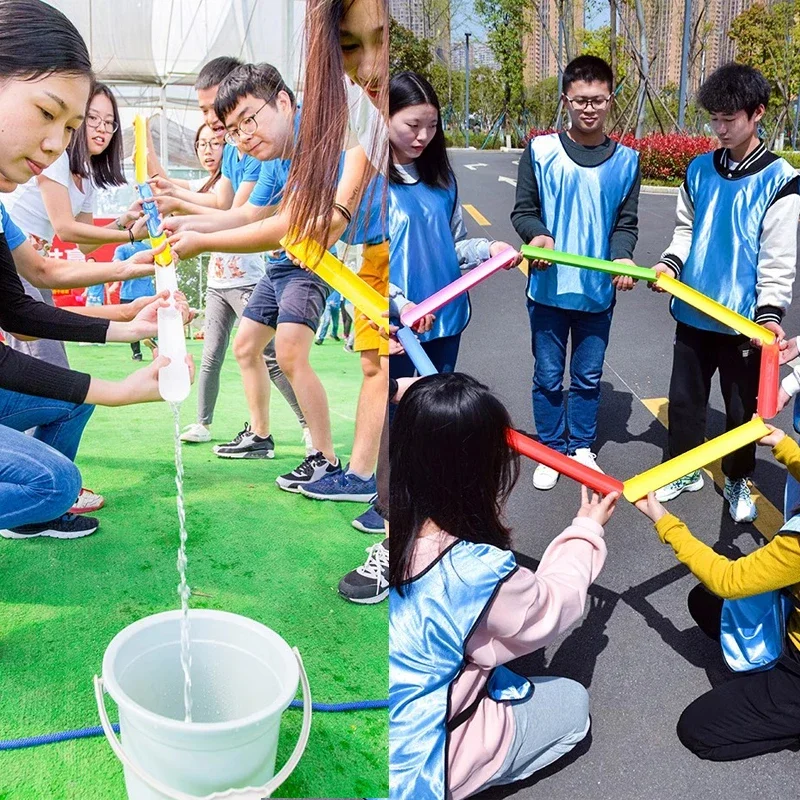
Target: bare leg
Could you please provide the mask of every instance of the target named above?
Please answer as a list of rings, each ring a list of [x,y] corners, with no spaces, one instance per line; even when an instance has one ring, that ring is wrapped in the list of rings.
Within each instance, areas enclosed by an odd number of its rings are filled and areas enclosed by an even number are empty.
[[[264,348],[275,335],[275,329],[254,321],[247,317],[242,317],[233,346],[234,354],[239,365],[250,415],[251,428],[258,437],[267,437],[270,433],[269,407],[270,391],[270,382],[263,356]]]
[[[361,360],[363,380],[357,408],[355,432],[350,465],[350,470],[360,477],[367,478],[373,474],[377,460],[381,433],[388,395],[388,357],[380,357],[377,350],[361,351]]]

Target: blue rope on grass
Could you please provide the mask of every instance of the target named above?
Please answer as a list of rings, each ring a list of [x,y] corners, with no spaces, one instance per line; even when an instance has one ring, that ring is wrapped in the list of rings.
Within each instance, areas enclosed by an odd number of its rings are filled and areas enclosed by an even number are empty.
[[[4,741],[0,741],[0,751],[8,751],[29,748],[66,741],[97,737],[105,735],[101,726],[60,732]],[[389,708],[389,700],[365,700],[346,703],[312,703],[312,710],[321,713],[333,713],[380,709]],[[304,703],[300,700],[293,700],[290,705],[291,708],[302,708]],[[119,725],[115,722],[112,726],[116,734],[119,734]]]

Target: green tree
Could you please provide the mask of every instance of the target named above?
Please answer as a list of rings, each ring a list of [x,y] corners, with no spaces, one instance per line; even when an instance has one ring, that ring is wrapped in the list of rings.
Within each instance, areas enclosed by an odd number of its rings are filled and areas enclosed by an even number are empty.
[[[431,44],[428,40],[417,38],[414,33],[400,24],[394,18],[390,18],[390,37],[390,76],[409,69],[430,79],[430,68],[433,59],[432,55]]]
[[[765,125],[773,127],[773,139],[781,134],[792,117],[792,103],[800,88],[800,61],[795,54],[800,43],[800,0],[790,0],[777,3],[768,8],[763,4],[755,4],[735,18],[728,35],[737,45],[737,61],[752,65],[761,71],[773,86],[777,108],[765,120]]]

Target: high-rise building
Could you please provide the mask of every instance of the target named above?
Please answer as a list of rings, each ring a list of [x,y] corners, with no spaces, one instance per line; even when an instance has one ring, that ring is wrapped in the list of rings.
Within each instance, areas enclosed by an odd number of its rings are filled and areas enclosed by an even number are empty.
[[[450,5],[449,0],[389,0],[390,14],[399,24],[412,31],[417,38],[431,41],[435,59],[441,63],[447,63],[450,56]]]
[[[530,32],[523,34],[523,47],[524,57],[523,74],[526,85],[531,86],[548,77],[558,75],[559,40],[561,44],[561,55],[562,65],[579,53],[580,35],[585,26],[585,11],[584,0],[533,0],[525,11],[526,26]],[[563,28],[560,32],[559,20],[562,15],[564,20]]]
[[[485,66],[491,69],[499,69],[499,64],[489,45],[471,38],[470,43],[470,67],[473,68],[480,66]],[[459,71],[463,71],[465,67],[465,41],[454,41],[451,46],[451,64],[452,68]]]

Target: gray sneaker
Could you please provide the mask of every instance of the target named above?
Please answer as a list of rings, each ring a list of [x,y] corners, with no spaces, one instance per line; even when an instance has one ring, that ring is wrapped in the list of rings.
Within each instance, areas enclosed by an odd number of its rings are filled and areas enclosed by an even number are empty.
[[[722,496],[729,502],[729,514],[736,523],[751,523],[756,519],[758,512],[746,478],[732,480],[726,477]]]
[[[663,503],[674,499],[684,492],[693,492],[701,490],[705,486],[701,470],[697,471],[690,473],[655,491],[655,496],[658,501]]]
[[[215,446],[213,450],[218,457],[225,458],[252,459],[274,458],[274,441],[271,435],[262,438],[256,435],[246,422],[244,429],[229,443]]]

